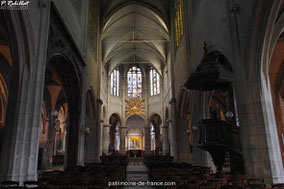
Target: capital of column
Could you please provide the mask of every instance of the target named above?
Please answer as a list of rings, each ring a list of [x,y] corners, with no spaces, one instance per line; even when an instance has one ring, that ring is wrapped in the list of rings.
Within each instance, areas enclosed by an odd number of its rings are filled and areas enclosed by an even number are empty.
[[[173,122],[172,120],[167,120],[168,125],[169,124]]]
[[[164,125],[159,128],[166,129],[170,126],[166,125]]]
[[[108,124],[106,124],[102,125],[106,128],[110,128],[112,126]]]
[[[122,125],[120,126],[119,127],[119,128],[123,128],[126,129],[127,127]]]
[[[111,126],[112,125],[104,124],[103,127],[106,128],[110,128]]]
[[[99,105],[103,105],[103,101],[102,100],[98,98],[96,101]]]

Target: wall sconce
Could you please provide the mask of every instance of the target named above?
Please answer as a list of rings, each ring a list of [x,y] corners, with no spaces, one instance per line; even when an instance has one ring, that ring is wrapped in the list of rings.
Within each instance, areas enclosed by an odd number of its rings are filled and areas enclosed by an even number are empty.
[[[55,111],[51,112],[50,119],[44,119],[44,121],[53,122],[54,126],[57,132],[57,124],[56,123],[59,112],[57,110],[53,110]],[[42,134],[45,134],[46,133],[46,129],[45,122],[43,125]]]
[[[234,115],[233,112],[229,111],[227,112],[226,113],[226,117],[229,118],[233,118]]]
[[[192,131],[189,129],[186,131],[186,133],[189,137],[190,136]]]
[[[90,134],[90,129],[91,128],[87,127],[85,129],[85,134],[86,136]]]

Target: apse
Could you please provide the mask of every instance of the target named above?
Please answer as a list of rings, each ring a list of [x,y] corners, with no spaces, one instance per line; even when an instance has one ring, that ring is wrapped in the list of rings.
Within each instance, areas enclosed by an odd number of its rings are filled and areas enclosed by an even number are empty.
[[[280,38],[278,40],[273,51],[271,62],[269,68],[269,78],[271,87],[271,91],[273,103],[274,111],[277,127],[278,135],[280,143],[279,142],[280,146],[281,154],[283,154],[284,152],[284,100],[284,67],[283,58],[284,46],[284,42],[283,33]],[[282,157],[282,161],[284,162],[283,155]]]
[[[126,146],[127,150],[140,150],[144,149],[144,128],[145,124],[143,119],[140,117],[136,115],[132,115],[134,116],[129,117],[126,122],[127,131],[126,136]]]

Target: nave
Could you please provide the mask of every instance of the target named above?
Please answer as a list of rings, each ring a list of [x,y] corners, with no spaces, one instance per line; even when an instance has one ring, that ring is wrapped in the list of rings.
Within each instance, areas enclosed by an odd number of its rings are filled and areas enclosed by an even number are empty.
[[[113,182],[142,184],[149,181],[150,185],[144,186],[154,188],[162,182],[164,188],[235,188],[263,188],[276,187],[284,182],[284,0],[113,0],[23,0],[28,4],[19,7],[5,5],[5,1],[0,1],[0,181],[4,185],[14,184],[23,187],[34,184],[40,187],[92,187],[105,188]]]
[[[186,163],[179,163],[173,162],[173,157],[167,156],[130,157],[126,156],[101,156],[101,163],[89,163],[84,166],[78,166],[64,170],[59,170],[47,171],[40,173],[38,181],[25,181],[23,187],[19,187],[19,182],[13,181],[5,181],[1,182],[1,188],[44,188],[48,189],[55,188],[102,188],[119,188],[130,189],[139,187],[147,189],[156,188],[183,189],[273,189],[271,188],[279,189],[284,188],[284,184],[278,184],[270,185],[264,182],[264,179],[258,178],[246,179],[244,175],[234,174],[224,171],[220,171],[215,173],[208,167],[196,166]]]

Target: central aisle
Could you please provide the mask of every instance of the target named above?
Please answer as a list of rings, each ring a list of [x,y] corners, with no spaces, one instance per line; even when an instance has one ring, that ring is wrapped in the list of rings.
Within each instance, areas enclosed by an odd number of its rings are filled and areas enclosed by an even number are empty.
[[[127,168],[127,173],[126,180],[129,182],[136,182],[137,184],[141,184],[141,182],[145,182],[149,181],[148,172],[147,168],[144,163],[144,158],[130,158],[129,161]],[[135,186],[123,187],[126,189],[138,188],[142,187],[137,185],[135,188]],[[145,186],[142,188],[151,188],[153,187]]]

